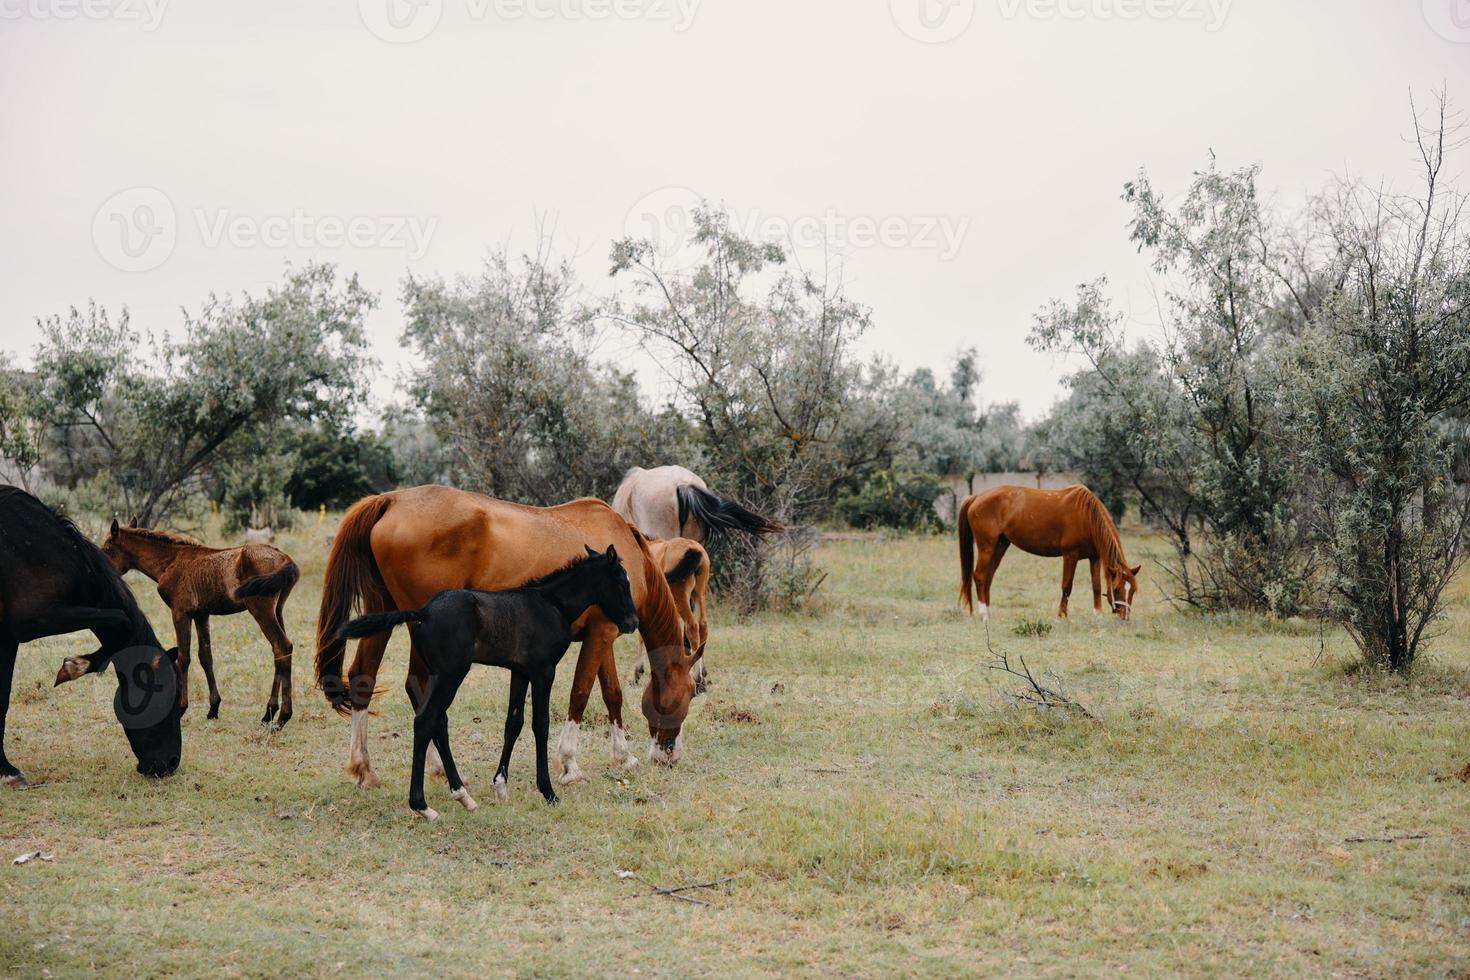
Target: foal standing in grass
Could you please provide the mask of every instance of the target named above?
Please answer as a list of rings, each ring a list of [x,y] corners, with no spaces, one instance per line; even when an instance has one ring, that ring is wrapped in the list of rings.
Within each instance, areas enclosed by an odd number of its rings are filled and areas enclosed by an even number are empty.
[[[181,711],[188,707],[191,624],[199,632],[199,660],[208,683],[210,699],[209,719],[217,718],[221,699],[214,673],[208,620],[211,615],[229,615],[248,610],[272,648],[276,668],[267,707],[261,722],[279,730],[292,718],[292,643],[285,634],[283,608],[299,577],[299,568],[287,554],[271,545],[253,544],[227,549],[213,549],[181,535],[133,526],[122,527],[114,520],[102,551],[120,575],[136,568],[157,583],[159,594],[171,611],[177,640]]]
[[[427,672],[428,690],[420,694],[414,725],[413,759],[409,801],[412,811],[431,821],[439,815],[427,805],[423,790],[426,753],[431,740],[439,753],[453,799],[472,811],[478,807],[457,771],[449,746],[447,711],[473,663],[509,668],[512,674],[502,754],[494,782],[497,799],[507,799],[508,762],[522,726],[527,686],[531,687],[533,710],[532,726],[537,750],[537,787],[549,803],[559,802],[551,783],[548,758],[549,701],[557,666],[572,642],[572,625],[594,606],[625,635],[640,626],[628,578],[613,545],[601,554],[586,546],[587,554],[561,569],[502,593],[455,589],[439,592],[422,609],[369,614],[345,623],[337,632],[338,639],[374,636],[408,622],[414,647]]]

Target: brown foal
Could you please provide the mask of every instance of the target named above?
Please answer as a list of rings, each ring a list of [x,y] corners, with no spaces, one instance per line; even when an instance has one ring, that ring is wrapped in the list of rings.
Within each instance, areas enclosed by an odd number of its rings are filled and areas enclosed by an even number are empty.
[[[208,617],[249,611],[272,648],[275,667],[270,697],[261,723],[279,730],[292,718],[292,644],[284,629],[283,608],[299,577],[299,569],[289,555],[271,545],[253,544],[227,549],[211,548],[178,534],[132,526],[122,527],[114,520],[102,551],[121,575],[135,568],[157,583],[159,594],[170,610],[176,634],[181,709],[187,710],[191,627],[198,631],[199,660],[209,686],[210,706],[207,718],[217,718],[221,699],[214,672]]]

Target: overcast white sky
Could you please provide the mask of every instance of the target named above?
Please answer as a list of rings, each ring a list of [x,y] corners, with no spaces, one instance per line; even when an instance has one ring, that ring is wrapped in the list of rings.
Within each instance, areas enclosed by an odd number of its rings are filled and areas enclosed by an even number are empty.
[[[137,327],[170,330],[211,291],[259,290],[278,279],[286,263],[321,257],[361,276],[384,300],[370,327],[387,379],[400,368],[398,287],[405,273],[473,273],[490,247],[530,250],[544,220],[591,290],[606,290],[609,242],[661,224],[665,241],[676,235],[680,206],[697,194],[726,204],[742,226],[793,233],[804,263],[840,262],[851,295],[873,307],[876,326],[864,343],[907,366],[943,367],[959,346],[981,348],[988,400],[1018,400],[1032,418],[1052,403],[1063,366],[1023,344],[1035,310],[1104,272],[1143,327],[1154,320],[1154,284],[1127,240],[1120,186],[1142,166],[1169,192],[1181,190],[1212,147],[1227,167],[1262,161],[1265,186],[1288,207],[1342,171],[1410,182],[1408,95],[1447,86],[1452,100],[1470,109],[1470,0],[573,0],[0,0],[0,177],[6,222],[0,241],[0,349],[28,359],[37,337],[34,318],[94,299],[109,307],[129,306]],[[819,222],[833,239],[825,249],[810,238]]]

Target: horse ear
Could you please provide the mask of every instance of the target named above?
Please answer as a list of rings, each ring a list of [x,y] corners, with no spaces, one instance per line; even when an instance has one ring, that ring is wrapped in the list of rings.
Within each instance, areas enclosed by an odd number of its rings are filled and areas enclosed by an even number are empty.
[[[136,513],[132,515],[129,524],[130,527],[135,528],[139,527],[139,518]]]
[[[593,557],[598,557],[598,553],[589,545],[584,544],[584,547],[588,556]]]
[[[1141,564],[1133,567],[1129,573],[1135,577],[1141,572]]]
[[[111,523],[110,532],[109,537],[116,537],[119,531],[119,525],[115,516]]]
[[[618,556],[615,549],[615,545],[610,544],[606,550],[605,554],[609,559],[616,560]]]

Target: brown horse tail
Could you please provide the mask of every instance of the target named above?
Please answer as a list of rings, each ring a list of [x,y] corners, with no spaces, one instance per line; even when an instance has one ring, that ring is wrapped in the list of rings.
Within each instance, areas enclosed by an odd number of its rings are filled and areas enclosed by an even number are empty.
[[[354,612],[361,608],[365,599],[372,598],[379,607],[388,604],[388,594],[371,549],[370,535],[375,525],[382,519],[393,499],[391,493],[365,498],[353,505],[342,518],[333,542],[326,569],[318,621],[316,663],[317,684],[338,714],[348,714],[348,693],[343,675],[343,663],[346,641],[340,630]]]
[[[959,549],[962,576],[960,590],[960,599],[972,615],[973,613],[974,535],[969,519],[969,510],[975,498],[971,495],[963,501],[958,510],[958,527]]]
[[[683,582],[698,572],[704,560],[704,555],[699,549],[690,547],[681,558],[675,567],[665,573],[665,579],[671,585]]]
[[[253,577],[241,583],[235,591],[234,598],[239,599],[257,596],[273,596],[289,590],[295,585],[299,578],[299,569],[295,562],[289,559],[284,565],[275,571],[267,574]]]

